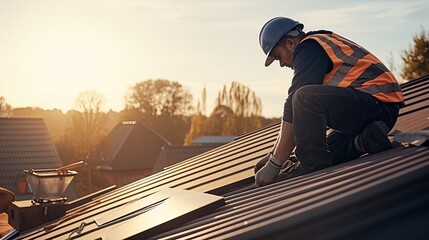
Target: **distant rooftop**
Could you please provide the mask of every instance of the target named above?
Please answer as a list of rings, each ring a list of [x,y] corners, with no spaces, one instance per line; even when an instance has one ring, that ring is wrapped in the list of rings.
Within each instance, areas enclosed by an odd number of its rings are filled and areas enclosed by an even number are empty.
[[[15,193],[18,200],[31,199],[33,195],[28,188],[23,170],[26,169],[42,169],[57,168],[63,165],[52,141],[44,121],[42,118],[0,118],[0,186],[8,189]],[[76,197],[74,191],[70,192],[66,192],[70,200]]]
[[[192,143],[194,145],[220,145],[228,143],[234,141],[235,137],[236,136],[202,136],[193,140]]]
[[[172,145],[167,140],[144,124],[136,121],[123,121],[123,122],[115,126],[103,142],[102,153],[104,164],[99,168],[107,170],[152,169],[160,152],[163,147]]]

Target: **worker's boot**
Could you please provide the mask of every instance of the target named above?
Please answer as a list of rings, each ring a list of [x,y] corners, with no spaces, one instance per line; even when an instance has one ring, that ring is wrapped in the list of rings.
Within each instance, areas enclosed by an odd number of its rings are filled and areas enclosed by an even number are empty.
[[[360,134],[355,137],[354,142],[355,145],[358,150],[363,153],[367,153],[371,154],[383,151],[392,148],[392,145],[387,136],[389,129],[385,122],[381,121],[375,121],[367,126]]]

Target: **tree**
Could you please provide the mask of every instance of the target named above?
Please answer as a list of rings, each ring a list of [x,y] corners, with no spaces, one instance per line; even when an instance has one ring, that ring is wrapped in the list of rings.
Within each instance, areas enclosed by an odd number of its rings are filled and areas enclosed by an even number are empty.
[[[251,130],[261,127],[261,123],[260,118],[262,110],[262,104],[260,98],[248,87],[236,82],[232,82],[229,90],[224,86],[222,91],[220,91],[216,100],[216,106],[210,118],[211,121],[210,126],[218,126],[220,120],[223,127],[220,135],[238,135]]]
[[[218,96],[216,100],[216,106],[223,105],[229,107],[235,114],[236,116],[247,117],[256,116],[260,116],[262,111],[262,106],[261,101],[251,89],[243,85],[237,82],[232,82],[228,92],[224,84],[223,91],[219,92]]]
[[[231,135],[237,135],[244,132],[242,125],[248,125],[244,122],[244,118],[239,116],[233,112],[231,108],[227,106],[223,105],[217,105],[214,109],[212,113],[209,118],[208,130],[207,135],[218,135],[222,136]]]
[[[0,117],[7,117],[11,116],[12,110],[12,108],[10,104],[8,104],[3,96],[0,96]]]
[[[97,147],[106,133],[105,131],[107,120],[106,113],[102,112],[101,109],[102,105],[105,101],[103,95],[91,90],[80,93],[75,102],[74,110],[71,115],[71,121],[75,145],[75,154],[78,159],[90,159],[95,155]]]
[[[67,132],[72,135],[63,139],[69,139],[72,143],[72,147],[75,159],[87,162],[88,166],[87,172],[88,176],[88,184],[79,184],[80,188],[79,191],[85,193],[89,193],[93,191],[93,189],[91,169],[99,159],[99,145],[106,135],[107,114],[101,111],[102,104],[105,102],[103,95],[91,90],[80,93],[75,102],[74,110],[69,112],[71,116],[71,127]],[[102,186],[96,187],[101,189]]]
[[[201,103],[198,100],[196,111],[196,113],[192,116],[191,121],[190,127],[187,133],[186,134],[184,141],[184,145],[187,146],[192,145],[193,138],[194,139],[208,133],[208,128],[209,130],[207,118],[205,115],[206,105],[206,88],[204,87],[203,89]]]
[[[413,37],[413,44],[408,50],[404,50],[401,56],[404,63],[404,66],[401,73],[401,77],[406,80],[412,80],[429,74],[429,33],[422,28],[421,32]]]
[[[222,90],[218,93],[218,97],[216,99],[216,105],[211,115],[206,119],[198,107],[197,112],[193,115],[190,129],[186,136],[185,145],[190,145],[193,139],[205,135],[238,135],[248,131],[253,130],[262,126],[261,117],[262,106],[261,101],[252,90],[247,87],[236,82],[233,82],[228,91],[226,86],[224,85]],[[205,103],[205,89],[204,87],[202,103]]]
[[[182,145],[187,131],[188,131],[190,123],[188,116],[192,109],[192,95],[182,87],[181,83],[159,79],[157,80],[148,80],[138,83],[131,88],[131,94],[126,97],[126,109],[121,114],[121,120],[132,120],[141,121],[167,139],[173,144],[178,145]]]
[[[192,109],[192,96],[188,91],[184,90],[181,84],[177,82],[159,79],[157,80],[148,80],[138,83],[131,88],[132,92],[126,99],[126,109],[136,109],[145,115],[158,116],[184,116],[190,113]]]

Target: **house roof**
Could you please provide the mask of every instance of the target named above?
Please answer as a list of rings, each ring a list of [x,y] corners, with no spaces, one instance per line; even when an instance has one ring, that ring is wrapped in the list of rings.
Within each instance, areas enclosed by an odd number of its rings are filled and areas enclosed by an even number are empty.
[[[99,168],[109,170],[121,170],[152,169],[160,152],[163,147],[171,145],[166,139],[142,123],[134,121],[124,121],[113,128],[103,143],[103,156],[104,164]]]
[[[429,236],[429,231],[424,227],[429,219],[429,210],[426,205],[429,198],[429,186],[428,182],[429,168],[429,147],[413,147],[411,148],[398,148],[379,154],[375,154],[327,169],[273,184],[268,187],[257,189],[250,187],[240,189],[234,193],[226,196],[226,206],[191,223],[156,236],[157,239],[294,239],[419,239],[423,236]]]
[[[235,136],[202,136],[197,138],[192,141],[192,144],[197,145],[213,145],[218,146],[231,142],[235,139]]]
[[[309,238],[328,239],[336,238],[345,239],[378,239],[384,237],[401,238],[405,233],[409,238],[429,237],[429,231],[425,226],[429,218],[427,203],[429,199],[428,183],[429,167],[429,150],[427,146],[405,148],[401,146],[379,153],[365,156],[349,162],[324,169],[305,175],[256,189],[253,186],[254,179],[253,166],[274,145],[280,125],[276,123],[238,137],[232,142],[179,163],[167,169],[115,190],[86,204],[72,210],[73,218],[64,221],[50,232],[39,231],[35,229],[22,233],[20,237],[24,239],[39,238],[66,238],[82,224],[87,223],[80,233],[73,236],[77,239],[85,239],[85,236],[106,236],[106,232],[115,230],[116,223],[104,228],[93,224],[93,219],[125,207],[136,198],[143,198],[167,188],[188,190],[224,196],[226,205],[206,213],[204,217],[195,217],[194,220],[184,225],[171,225],[165,228],[163,233],[152,237],[170,239],[184,238],[197,239],[305,239]],[[421,84],[426,87],[429,82],[429,75],[403,86],[406,99],[406,107],[401,110],[401,115],[394,129],[405,131],[425,129],[429,127],[427,111],[429,104],[428,94],[424,87],[418,88]],[[127,235],[139,236],[139,218],[126,218],[116,224],[129,226]],[[406,117],[417,123],[410,124],[401,120]],[[417,93],[413,93],[414,89],[419,89],[425,97]]]
[[[8,189],[16,194],[18,200],[31,199],[33,195],[31,193],[23,194],[18,194],[18,177],[25,178],[23,169],[42,169],[57,168],[63,165],[50,136],[46,126],[42,118],[0,118],[0,186]],[[69,197],[73,199],[73,193],[68,193]]]
[[[144,198],[166,188],[172,188],[221,195],[235,189],[253,183],[253,167],[256,161],[270,149],[275,141],[278,129],[278,125],[270,125],[256,132],[238,138],[233,142],[223,145],[220,147],[199,155],[188,161],[184,161],[165,170],[119,188],[107,194],[88,203],[71,210],[68,214],[72,215],[76,213],[74,217],[48,232],[40,231],[36,229],[22,233],[20,237],[24,239],[41,238],[47,239],[54,238],[67,238],[69,234],[80,226],[82,222],[93,222],[94,217],[100,216],[116,209],[120,209],[130,202],[138,198]],[[82,233],[87,233],[92,232],[96,229],[95,225],[87,225]]]
[[[208,151],[215,148],[217,146],[207,145],[203,146],[171,146],[163,148],[159,155],[155,164],[151,172],[155,173],[161,171],[166,168],[169,167],[186,159],[189,159],[200,154]]]

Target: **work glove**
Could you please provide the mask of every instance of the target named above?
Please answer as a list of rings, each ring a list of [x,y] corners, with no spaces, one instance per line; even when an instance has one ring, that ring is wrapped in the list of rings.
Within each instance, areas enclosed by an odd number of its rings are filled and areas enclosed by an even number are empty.
[[[271,155],[269,159],[265,165],[256,173],[255,178],[255,183],[256,187],[259,187],[267,185],[273,182],[278,175],[281,169],[282,165],[280,162]]]
[[[262,159],[258,161],[254,167],[254,173],[256,174],[268,161],[272,154],[272,152],[270,152],[266,154]]]

